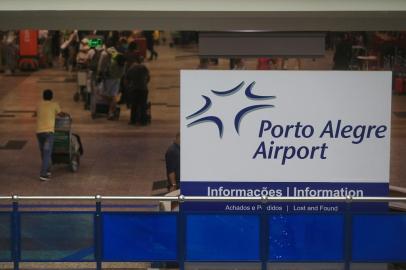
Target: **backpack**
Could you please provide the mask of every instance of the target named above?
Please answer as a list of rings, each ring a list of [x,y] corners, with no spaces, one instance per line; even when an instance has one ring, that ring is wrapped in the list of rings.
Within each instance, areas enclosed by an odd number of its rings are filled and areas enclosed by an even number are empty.
[[[89,63],[89,69],[94,72],[97,72],[98,65],[102,51],[103,50],[97,50],[93,48],[91,49],[96,51],[95,52],[95,53],[92,58],[90,62]]]
[[[125,58],[122,54],[118,53],[108,53],[108,54],[103,60],[100,72],[103,74],[104,78],[120,79],[124,74]]]
[[[98,75],[105,79],[110,77],[111,65],[112,65],[113,57],[107,50],[103,50],[104,51],[101,51],[99,57],[98,55],[99,60],[98,61],[98,66],[97,71]],[[104,54],[104,55],[101,54],[105,53]]]

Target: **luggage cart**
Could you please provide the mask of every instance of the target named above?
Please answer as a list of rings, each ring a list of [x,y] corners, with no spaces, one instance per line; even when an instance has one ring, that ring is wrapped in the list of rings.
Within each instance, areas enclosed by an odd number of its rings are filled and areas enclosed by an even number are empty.
[[[57,117],[55,123],[54,144],[52,154],[52,164],[68,164],[71,171],[74,172],[78,171],[80,164],[80,157],[83,153],[82,145],[79,136],[75,134],[72,134],[71,130],[72,118],[68,115],[62,117]]]

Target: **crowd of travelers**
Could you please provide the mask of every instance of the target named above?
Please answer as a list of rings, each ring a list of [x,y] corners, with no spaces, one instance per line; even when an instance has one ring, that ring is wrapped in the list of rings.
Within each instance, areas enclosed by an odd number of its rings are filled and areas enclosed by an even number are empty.
[[[130,124],[147,125],[150,121],[150,106],[148,102],[148,84],[150,80],[150,73],[147,66],[142,63],[146,60],[153,61],[159,58],[154,46],[160,31],[64,31],[38,30],[39,67],[52,67],[58,59],[64,68],[69,72],[78,71],[78,81],[81,73],[85,75],[84,92],[81,97],[85,102],[85,108],[90,110],[92,117],[96,116],[100,108],[104,106],[103,110],[109,120],[118,120],[119,110],[117,103],[126,104],[131,110]],[[389,32],[327,32],[326,37],[326,49],[334,51],[332,70],[357,70],[363,68],[362,56],[366,56],[371,53],[372,44],[378,40],[382,40],[381,50],[372,53],[376,56],[376,65],[391,68],[395,63],[400,50],[393,50],[394,46],[383,46],[387,43],[405,40],[404,36],[395,36]],[[8,74],[14,74],[19,68],[19,31],[0,31],[0,68]],[[257,59],[257,70],[302,70],[302,59],[298,57],[264,56]],[[179,44],[198,43],[198,37],[197,32],[178,32],[180,36],[172,35],[170,45]],[[244,58],[229,58],[229,66],[230,70],[243,70],[247,69]],[[207,69],[219,63],[218,58],[201,58],[197,68],[202,69]],[[161,38],[162,42],[166,43],[166,38]],[[143,39],[143,45],[137,41]]]
[[[126,104],[131,110],[131,116],[129,124],[133,125],[135,124],[146,125],[150,122],[150,118],[148,100],[148,85],[150,78],[150,74],[148,68],[143,63],[146,52],[141,49],[137,39],[142,36],[150,55],[149,60],[157,59],[158,54],[154,49],[154,40],[150,31],[144,31],[141,35],[139,33],[135,35],[131,32],[103,32],[89,33],[72,32],[61,46],[65,66],[67,70],[77,69],[85,72],[87,79],[87,83],[85,89],[84,99],[86,104],[85,108],[90,109],[93,116],[97,113],[101,104],[107,103],[107,120],[117,120],[119,115],[117,112],[117,103]]]
[[[97,96],[102,103],[107,103],[108,110],[107,114],[109,120],[116,120],[117,103],[126,104],[131,110],[130,124],[136,124],[147,125],[150,120],[148,100],[148,83],[150,79],[149,69],[143,63],[146,57],[151,61],[158,59],[158,54],[153,47],[156,40],[156,31],[58,31],[38,30],[38,58],[39,66],[44,68],[53,67],[55,63],[60,61],[62,66],[74,76],[73,71],[81,71],[86,73],[86,87],[83,95],[86,109],[92,109],[92,116],[96,113],[98,108],[97,100],[93,102]],[[0,69],[4,70],[6,74],[13,75],[19,68],[19,31],[1,31],[0,36]],[[143,43],[136,42],[143,39]]]

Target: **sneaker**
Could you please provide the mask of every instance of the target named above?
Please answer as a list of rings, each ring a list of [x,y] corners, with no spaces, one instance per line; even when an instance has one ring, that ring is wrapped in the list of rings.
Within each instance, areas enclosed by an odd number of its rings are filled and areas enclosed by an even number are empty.
[[[49,179],[52,175],[52,174],[49,170],[46,174],[46,175]]]
[[[40,180],[43,181],[49,181],[50,179],[50,177],[46,176],[40,176]]]

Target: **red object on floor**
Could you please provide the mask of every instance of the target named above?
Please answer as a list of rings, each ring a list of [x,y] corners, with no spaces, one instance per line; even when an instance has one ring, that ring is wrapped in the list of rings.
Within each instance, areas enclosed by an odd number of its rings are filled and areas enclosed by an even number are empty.
[[[405,93],[404,80],[402,77],[397,77],[395,78],[394,89],[394,93],[398,94],[402,94]]]
[[[20,57],[24,57],[26,56],[33,57],[37,57],[38,55],[38,31],[36,30],[21,30],[19,36],[20,53]]]
[[[34,70],[38,69],[39,65],[38,57],[39,53],[38,44],[38,30],[20,30],[19,35],[19,57],[20,55],[19,65],[20,69],[29,69]]]

